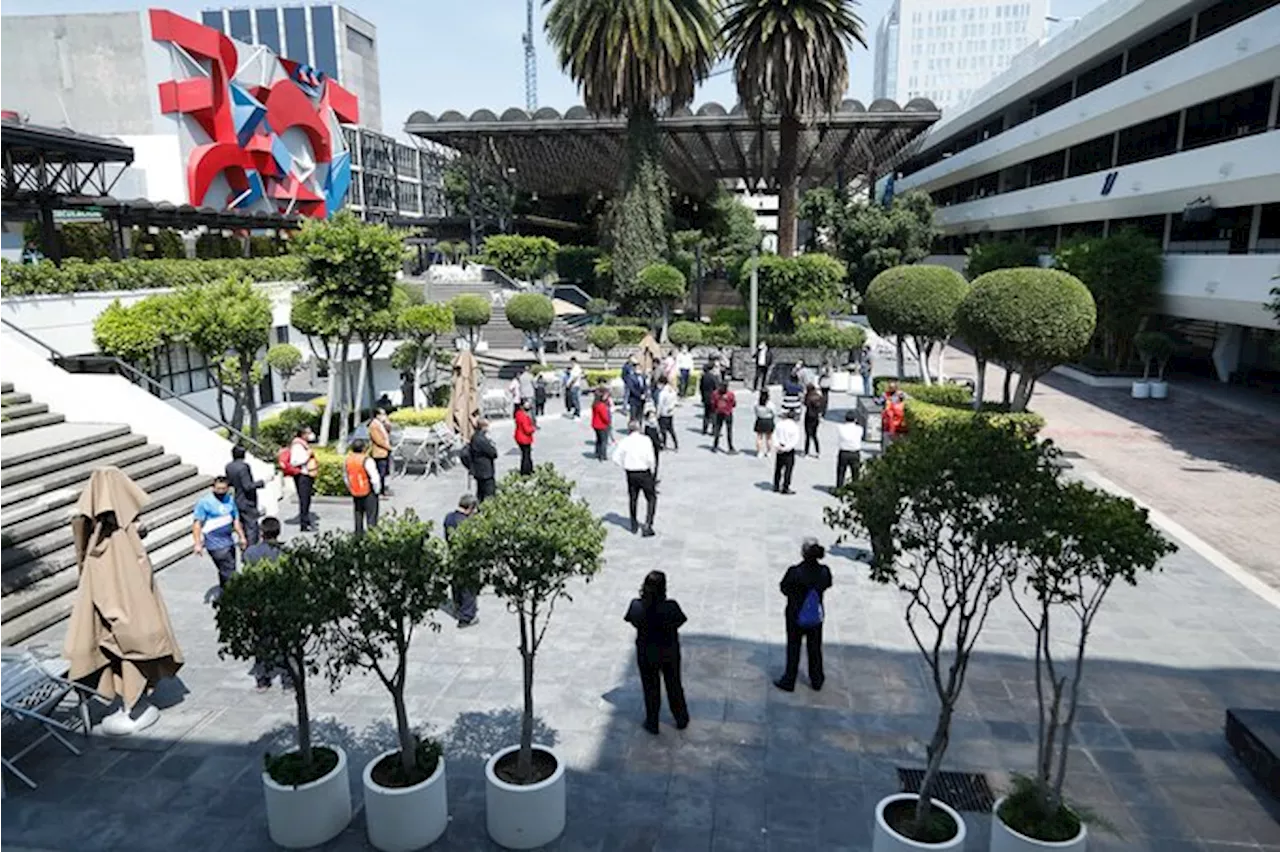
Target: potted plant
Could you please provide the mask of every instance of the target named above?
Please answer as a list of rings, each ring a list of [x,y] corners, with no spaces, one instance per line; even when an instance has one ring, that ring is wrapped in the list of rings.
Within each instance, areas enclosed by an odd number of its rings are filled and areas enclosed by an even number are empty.
[[[285,848],[303,848],[321,845],[339,834],[350,823],[351,807],[346,753],[336,745],[313,745],[307,699],[308,675],[319,673],[318,656],[327,649],[331,627],[341,605],[341,590],[333,575],[334,554],[341,542],[339,534],[332,533],[293,541],[279,559],[244,567],[229,579],[215,608],[221,655],[284,668],[292,681],[297,717],[297,749],[278,755],[266,754],[262,777],[269,834],[272,841]]]
[[[1155,350],[1158,346],[1157,338],[1161,336],[1158,332],[1141,332],[1134,336],[1134,344],[1139,357],[1143,363],[1143,375],[1141,379],[1133,381],[1131,387],[1131,396],[1135,399],[1146,399],[1151,397],[1150,379],[1149,375],[1152,364],[1155,359]]]
[[[1143,381],[1147,386],[1147,395],[1153,399],[1165,399],[1168,395],[1168,384],[1164,379],[1164,373],[1168,363],[1175,351],[1175,343],[1167,333],[1156,331],[1144,331],[1135,336],[1135,345],[1144,363],[1144,372]],[[1158,379],[1148,381],[1149,373],[1153,360],[1158,368]],[[1139,396],[1135,393],[1135,398],[1145,398]]]
[[[927,665],[940,706],[927,749],[927,764],[919,793],[897,793],[880,800],[875,811],[872,842],[875,852],[906,850],[957,850],[963,848],[967,828],[956,810],[932,798],[949,741],[952,718],[961,695],[969,661],[991,605],[1006,584],[1022,543],[1035,532],[1028,520],[1035,490],[1043,475],[1040,450],[1010,426],[999,427],[970,419],[930,433],[929,439],[898,442],[867,465],[863,474],[840,493],[840,504],[825,510],[825,521],[845,537],[865,534],[871,543],[871,576],[876,582],[897,587],[904,595],[906,624]]]
[[[519,744],[502,749],[491,756],[485,766],[488,834],[496,843],[508,849],[528,849],[548,844],[563,832],[566,817],[564,763],[549,746],[532,742],[534,723],[534,684],[535,660],[557,600],[570,597],[569,582],[580,577],[589,581],[600,569],[605,530],[586,502],[572,498],[574,483],[560,475],[552,465],[541,465],[530,476],[508,475],[482,509],[454,532],[449,546],[457,581],[473,587],[488,586],[518,617],[523,679],[523,709]]]
[[[408,653],[416,628],[425,624],[438,631],[439,625],[431,618],[450,598],[449,561],[443,540],[432,536],[432,525],[410,513],[385,517],[361,537],[346,537],[335,551],[335,566],[345,601],[336,623],[329,672],[335,684],[348,672],[356,668],[371,671],[390,693],[396,720],[397,746],[374,757],[363,770],[363,788],[369,844],[383,852],[408,852],[428,845],[441,837],[449,822],[445,767],[439,744],[428,738],[420,738],[410,725],[405,696]]]
[[[1113,584],[1118,580],[1135,586],[1139,575],[1153,571],[1160,559],[1177,549],[1149,524],[1146,512],[1130,500],[1087,487],[1078,481],[1068,482],[1053,473],[1049,487],[1035,504],[1036,523],[1043,532],[1026,549],[1021,578],[1008,584],[1016,606],[1033,631],[1036,645],[1034,662],[1038,715],[1036,766],[1032,775],[1015,777],[1011,792],[994,803],[990,852],[1033,852],[1037,850],[1085,851],[1089,812],[1066,805],[1063,796],[1073,726],[1079,701],[1086,647],[1092,624]],[[1072,623],[1065,638],[1058,638],[1050,627],[1061,617]],[[1056,650],[1069,644],[1073,652],[1068,666],[1062,665]]]

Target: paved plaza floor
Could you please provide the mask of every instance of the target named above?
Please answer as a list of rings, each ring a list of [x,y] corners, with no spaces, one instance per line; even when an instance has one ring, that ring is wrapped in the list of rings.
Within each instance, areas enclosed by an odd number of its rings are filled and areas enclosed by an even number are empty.
[[[608,525],[605,569],[556,609],[537,667],[538,738],[556,747],[568,765],[568,826],[557,850],[806,850],[868,850],[874,802],[898,788],[897,767],[920,767],[936,706],[921,659],[903,625],[900,595],[870,582],[856,542],[832,547],[828,560],[836,580],[827,602],[825,689],[784,694],[770,684],[782,666],[783,623],[778,581],[808,534],[832,543],[821,516],[834,475],[835,424],[852,398],[837,393],[822,432],[823,456],[798,460],[794,496],[775,495],[767,488],[773,465],[750,452],[713,456],[691,405],[677,414],[680,452],[663,455],[656,538],[635,537],[625,528],[626,494],[620,469],[590,459],[590,425],[547,415],[537,439],[535,461],[557,463]],[[1280,808],[1251,782],[1228,752],[1221,735],[1226,706],[1280,706],[1280,611],[1186,546],[1138,588],[1117,588],[1095,626],[1067,793],[1107,819],[1120,833],[1092,835],[1090,850],[1233,851],[1280,848]],[[23,764],[41,787],[29,792],[9,778],[2,822],[5,849],[230,851],[268,849],[260,777],[263,751],[286,744],[292,733],[292,696],[280,690],[256,694],[248,663],[219,659],[208,596],[216,575],[207,559],[189,558],[159,575],[187,663],[161,696],[171,705],[150,735],[133,743],[94,737],[78,759],[46,743]],[[452,823],[436,849],[485,851],[483,760],[517,738],[520,677],[516,622],[497,600],[485,595],[478,627],[419,633],[413,649],[408,687],[411,717],[444,740]],[[985,627],[956,719],[946,769],[984,771],[997,786],[1034,761],[1031,638],[1017,613],[1003,600]],[[666,570],[671,592],[690,617],[681,637],[692,725],[678,733],[664,710],[661,736],[644,733],[631,630],[621,616],[647,570]],[[349,751],[353,800],[359,807],[359,773],[368,757],[392,743],[390,698],[376,681],[354,679],[334,693],[313,690],[318,740],[339,743]],[[395,480],[393,505],[439,521],[466,487],[462,470],[435,477]],[[349,830],[326,849],[365,849],[363,817],[358,810]],[[972,851],[987,848],[989,816],[966,812]],[[518,462],[506,420],[493,426],[506,470]],[[322,505],[323,528],[350,528],[347,505]],[[738,449],[750,450],[749,422],[738,422]]]

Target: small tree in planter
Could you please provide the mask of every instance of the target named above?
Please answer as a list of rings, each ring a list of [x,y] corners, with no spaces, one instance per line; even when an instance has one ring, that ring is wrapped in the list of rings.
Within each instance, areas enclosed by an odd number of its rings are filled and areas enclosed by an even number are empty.
[[[668,330],[668,338],[671,343],[677,346],[686,346],[693,348],[701,344],[703,339],[702,325],[691,321],[681,320],[671,324]]]
[[[551,297],[537,293],[521,293],[511,297],[507,302],[505,308],[506,317],[512,326],[524,332],[534,347],[540,363],[545,364],[544,336],[555,321],[555,310]]]
[[[652,263],[640,270],[636,280],[624,293],[624,300],[641,307],[647,314],[661,316],[661,324],[660,340],[665,339],[668,332],[669,319],[672,308],[685,297],[687,284],[685,276],[680,270],[666,263]]]
[[[935,813],[931,797],[949,741],[952,716],[961,695],[971,655],[991,605],[1006,584],[1023,543],[1033,534],[1031,504],[1046,474],[1039,449],[1011,427],[1003,429],[970,420],[930,434],[928,440],[896,442],[840,493],[840,505],[825,510],[826,523],[845,535],[866,533],[872,546],[871,577],[879,583],[895,586],[905,594],[905,622],[928,668],[939,703],[938,716],[927,749],[927,766],[918,799],[896,801],[885,811],[885,821],[894,831],[916,841],[939,843],[950,839],[961,829],[949,818]]]
[[[465,330],[470,348],[474,352],[481,327],[488,324],[491,318],[491,305],[489,299],[480,294],[464,293],[454,297],[447,303],[453,314],[454,322],[458,328]]]
[[[267,351],[266,360],[269,367],[281,376],[286,403],[290,400],[288,386],[292,377],[300,371],[302,364],[302,354],[299,349],[291,344],[282,343],[271,346]]]
[[[600,351],[606,368],[608,367],[608,358],[610,351],[616,348],[620,342],[620,338],[617,327],[601,325],[589,328],[586,333],[586,341]]]
[[[1156,331],[1145,331],[1136,335],[1134,340],[1135,346],[1144,365],[1143,382],[1148,381],[1151,367],[1154,361],[1158,366],[1158,381],[1164,382],[1164,373],[1168,362],[1174,354],[1175,346],[1173,339],[1167,333]]]

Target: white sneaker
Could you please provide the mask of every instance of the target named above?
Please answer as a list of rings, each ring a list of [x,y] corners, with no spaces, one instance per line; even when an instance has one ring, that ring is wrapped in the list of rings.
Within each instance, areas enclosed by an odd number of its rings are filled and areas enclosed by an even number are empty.
[[[126,736],[134,731],[134,723],[127,711],[122,706],[119,710],[103,719],[99,726],[102,733],[111,736]]]

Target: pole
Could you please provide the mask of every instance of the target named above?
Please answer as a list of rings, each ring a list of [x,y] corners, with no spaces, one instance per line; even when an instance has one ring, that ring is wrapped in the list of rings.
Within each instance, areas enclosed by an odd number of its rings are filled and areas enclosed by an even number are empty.
[[[699,242],[695,247],[695,277],[696,299],[696,313],[697,321],[701,322],[702,314],[703,276],[704,274],[702,262],[702,246]]]
[[[758,345],[758,250],[753,248],[750,281],[749,316],[750,330],[749,334],[750,350],[754,353]]]

